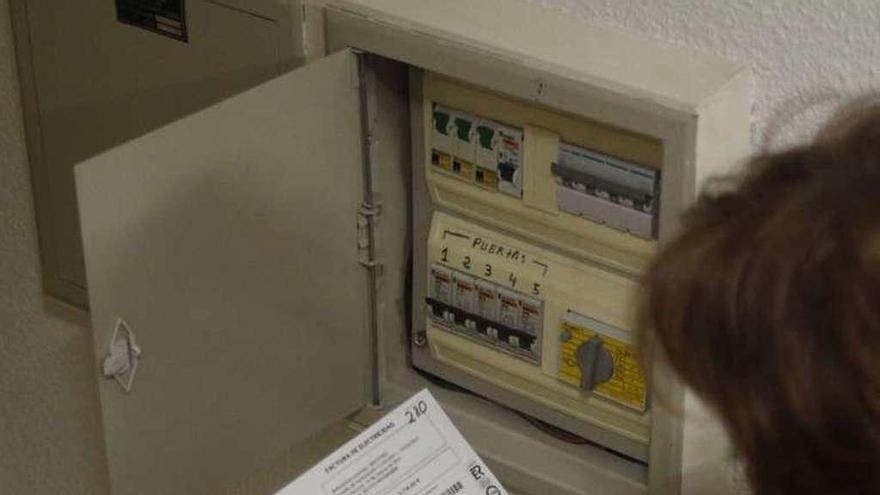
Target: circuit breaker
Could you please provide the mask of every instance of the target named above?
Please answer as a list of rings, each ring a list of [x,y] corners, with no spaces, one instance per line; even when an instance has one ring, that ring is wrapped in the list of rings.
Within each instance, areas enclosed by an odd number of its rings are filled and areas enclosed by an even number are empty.
[[[499,191],[518,198],[522,195],[522,183],[521,172],[523,131],[519,129],[488,119],[435,104],[432,109],[431,156],[431,164],[441,169],[493,191]]]

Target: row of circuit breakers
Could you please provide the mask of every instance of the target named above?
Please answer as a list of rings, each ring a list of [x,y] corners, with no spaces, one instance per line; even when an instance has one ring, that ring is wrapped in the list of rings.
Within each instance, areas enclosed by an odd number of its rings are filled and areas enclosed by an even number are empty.
[[[427,303],[430,317],[439,327],[538,366],[542,364],[542,343],[546,309],[542,291],[528,287],[511,288],[454,267],[442,257],[430,267]],[[592,150],[566,143],[560,143],[558,157],[551,167],[556,187],[556,205],[561,213],[572,215],[645,239],[656,239],[660,174],[658,170],[635,164]],[[431,134],[431,167],[435,172],[454,176],[485,190],[522,199],[524,174],[524,129],[434,103]],[[585,315],[568,310],[558,324],[558,368],[553,372],[562,381],[641,412],[647,407],[645,381],[628,333]]]
[[[551,166],[557,185],[557,204],[560,210],[647,239],[656,238],[660,176],[659,171],[574,145],[561,143],[557,161]],[[518,128],[440,105],[434,103],[431,162],[433,166],[490,190],[498,191],[519,198],[523,193],[522,180],[523,166],[523,130]]]
[[[484,339],[506,351],[523,357],[535,363],[540,361],[540,340],[543,321],[543,301],[502,287],[494,283],[436,264],[431,270],[431,284],[428,301],[433,316],[446,322],[455,329],[460,329],[470,336]]]
[[[505,288],[489,281],[437,264],[431,268],[431,285],[427,302],[432,319],[446,329],[537,365],[541,363],[541,343],[543,335],[543,301],[539,298]],[[559,330],[559,350],[560,356],[557,374],[562,381],[643,412],[647,404],[645,380],[631,342],[625,332],[584,315],[569,310],[564,317]]]

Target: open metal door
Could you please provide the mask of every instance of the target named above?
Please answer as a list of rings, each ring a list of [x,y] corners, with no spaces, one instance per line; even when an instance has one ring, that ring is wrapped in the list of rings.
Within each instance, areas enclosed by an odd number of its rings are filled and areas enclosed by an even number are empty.
[[[358,261],[357,215],[364,193],[358,66],[356,55],[345,50],[174,123],[78,165],[76,171],[93,324],[101,369],[100,390],[108,462],[114,494],[218,494],[291,446],[358,409],[367,401],[369,377],[367,274]]]

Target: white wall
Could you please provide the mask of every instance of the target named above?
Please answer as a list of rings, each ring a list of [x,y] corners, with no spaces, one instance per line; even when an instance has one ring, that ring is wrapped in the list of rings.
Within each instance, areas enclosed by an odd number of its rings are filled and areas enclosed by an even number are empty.
[[[753,141],[756,146],[790,144],[810,136],[842,98],[880,87],[880,2],[872,0],[527,0],[565,13],[640,35],[717,54],[752,67],[757,81],[753,114]]]
[[[61,494],[101,495],[107,493],[107,478],[101,438],[96,386],[94,380],[90,332],[77,315],[59,306],[44,302],[41,292],[36,232],[9,15],[8,0],[0,0],[0,494],[56,495]]]
[[[853,96],[880,89],[880,2],[875,0],[527,0],[573,16],[640,35],[717,54],[752,67],[756,80],[752,132],[755,149],[768,148],[773,149],[808,139],[841,102]],[[689,472],[684,481],[685,493],[720,493],[724,483],[729,483],[734,492],[747,492],[741,473],[706,469],[707,465],[724,463],[727,452],[715,440],[722,433],[706,424],[697,405],[691,399],[687,406],[688,421],[685,432],[685,469]]]

